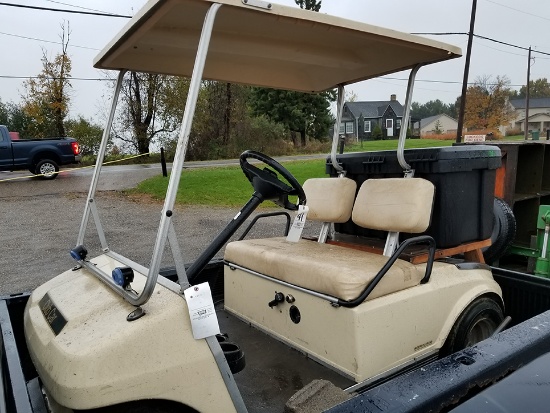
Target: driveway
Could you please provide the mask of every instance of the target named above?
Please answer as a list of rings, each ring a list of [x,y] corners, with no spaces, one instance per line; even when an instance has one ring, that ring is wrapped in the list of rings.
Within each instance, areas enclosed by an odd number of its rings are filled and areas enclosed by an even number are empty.
[[[63,173],[55,180],[46,181],[33,178],[1,181],[7,177],[15,177],[19,173],[0,173],[0,210],[2,214],[0,221],[0,295],[29,291],[62,272],[69,270],[74,264],[68,253],[75,245],[91,177],[91,173],[75,172]],[[96,200],[103,227],[111,249],[126,256],[143,265],[148,266],[160,219],[162,204],[145,199],[128,197],[116,191],[134,186],[143,179],[161,173],[160,167],[149,165],[107,167],[103,169]],[[175,207],[174,223],[185,261],[192,262],[239,210],[234,208],[190,207]],[[250,233],[249,237],[282,236],[284,220],[279,217],[260,221],[256,229]],[[100,254],[98,237],[92,220],[89,221],[85,243],[91,257]],[[168,249],[164,255],[163,266],[174,265]],[[319,227],[310,223],[306,228],[307,234],[316,234]],[[260,212],[275,211],[280,209],[262,208]]]

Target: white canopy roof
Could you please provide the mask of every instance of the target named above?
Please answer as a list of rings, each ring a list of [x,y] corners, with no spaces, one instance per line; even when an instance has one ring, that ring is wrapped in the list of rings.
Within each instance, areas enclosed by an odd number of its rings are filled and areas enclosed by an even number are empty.
[[[94,60],[94,67],[102,69],[119,69],[175,75],[191,76],[199,39],[206,12],[213,3],[222,4],[215,21],[204,73],[205,79],[308,92],[317,92],[398,71],[411,68],[418,64],[427,64],[461,56],[461,51],[458,47],[412,35],[302,9],[274,4],[268,9],[249,5],[260,0],[150,0]]]

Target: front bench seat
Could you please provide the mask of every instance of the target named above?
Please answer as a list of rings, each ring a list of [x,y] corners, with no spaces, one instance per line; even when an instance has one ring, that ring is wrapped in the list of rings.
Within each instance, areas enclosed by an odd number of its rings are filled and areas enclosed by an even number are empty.
[[[345,301],[356,300],[388,260],[386,256],[329,244],[322,244],[302,239],[297,243],[289,242],[283,237],[232,242],[226,246],[224,259],[229,265],[233,264],[257,273],[264,275],[310,290],[335,297]],[[371,179],[364,182],[359,191],[353,207],[352,218],[355,223],[362,226],[389,231],[416,233],[425,231],[430,223],[434,194],[434,186],[429,181],[419,178],[387,178],[383,179]],[[415,265],[398,258],[372,292],[367,296],[368,300],[418,285],[425,275],[425,264]],[[332,181],[345,178],[324,178]],[[317,185],[318,190],[323,185]],[[327,190],[325,194],[332,195]]]

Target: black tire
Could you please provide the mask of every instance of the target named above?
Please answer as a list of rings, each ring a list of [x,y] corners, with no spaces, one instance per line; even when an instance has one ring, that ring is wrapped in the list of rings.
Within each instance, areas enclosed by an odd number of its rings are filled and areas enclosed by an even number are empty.
[[[495,331],[504,319],[502,308],[494,299],[487,297],[480,297],[469,304],[456,321],[447,338],[445,343],[439,354],[443,357],[473,345],[492,336]]]
[[[494,203],[493,210],[494,214],[493,223],[493,230],[491,235],[492,245],[483,250],[484,260],[490,264],[494,262],[503,256],[509,246],[511,245],[515,238],[516,232],[516,220],[512,210],[508,204],[503,200],[499,198],[494,198]]]
[[[38,162],[35,169],[34,174],[39,175],[43,179],[49,180],[54,179],[57,177],[59,170],[59,166],[55,161],[48,159],[43,159]]]

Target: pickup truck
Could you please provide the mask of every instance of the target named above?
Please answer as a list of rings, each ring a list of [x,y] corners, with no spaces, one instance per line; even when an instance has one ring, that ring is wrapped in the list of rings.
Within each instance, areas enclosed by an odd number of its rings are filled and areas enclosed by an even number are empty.
[[[77,163],[81,160],[79,144],[74,138],[29,139],[19,140],[12,139],[6,126],[0,124],[0,171],[28,170],[32,173],[39,176],[44,179],[55,179],[58,174],[60,166]]]

